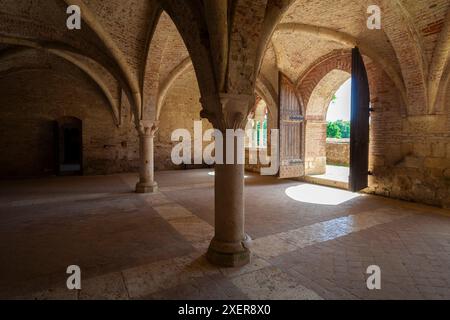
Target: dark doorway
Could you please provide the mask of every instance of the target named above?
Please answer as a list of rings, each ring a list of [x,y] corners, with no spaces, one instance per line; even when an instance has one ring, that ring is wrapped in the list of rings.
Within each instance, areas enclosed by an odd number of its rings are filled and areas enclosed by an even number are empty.
[[[82,148],[82,122],[80,119],[73,117],[64,117],[57,121],[56,130],[57,162],[58,166],[57,171],[59,175],[82,175],[83,170],[82,159],[83,161]]]

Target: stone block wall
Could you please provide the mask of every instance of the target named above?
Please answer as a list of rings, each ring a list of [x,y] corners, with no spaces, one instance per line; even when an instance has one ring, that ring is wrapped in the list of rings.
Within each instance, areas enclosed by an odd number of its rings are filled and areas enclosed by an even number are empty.
[[[327,164],[331,165],[335,165],[348,166],[350,163],[350,144],[349,139],[327,139],[326,150]]]
[[[326,170],[326,165],[327,161],[326,154],[326,133],[327,125],[325,121],[316,121],[312,119],[306,119],[305,142],[305,171],[306,175],[318,175],[325,174]]]

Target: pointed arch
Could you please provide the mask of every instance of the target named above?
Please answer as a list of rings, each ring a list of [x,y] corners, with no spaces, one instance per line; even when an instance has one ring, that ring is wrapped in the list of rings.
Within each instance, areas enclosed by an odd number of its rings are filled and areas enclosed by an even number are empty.
[[[190,55],[194,67],[203,101],[204,117],[212,117],[220,111],[219,93],[214,65],[211,55],[211,46],[208,38],[209,32],[205,20],[203,16],[204,8],[200,0],[185,1],[170,0],[166,0],[159,3],[171,18],[178,30]]]
[[[87,57],[77,56],[72,53],[62,50],[53,49],[45,51],[60,58],[79,68],[86,75],[95,82],[98,87],[109,103],[110,110],[115,124],[120,127],[120,110],[119,112],[120,104],[118,97],[114,97],[111,91],[101,73],[94,69],[84,60]],[[12,47],[5,50],[0,53],[0,62],[10,58],[35,50],[40,50],[30,47]]]
[[[89,26],[103,43],[109,54],[112,58],[116,65],[127,90],[125,91],[129,97],[130,102],[135,115],[135,121],[139,122],[141,115],[140,108],[142,101],[141,92],[139,89],[139,84],[138,79],[134,78],[123,54],[111,37],[99,22],[95,15],[82,0],[60,0],[69,5],[75,5],[79,6],[82,12],[82,18]]]

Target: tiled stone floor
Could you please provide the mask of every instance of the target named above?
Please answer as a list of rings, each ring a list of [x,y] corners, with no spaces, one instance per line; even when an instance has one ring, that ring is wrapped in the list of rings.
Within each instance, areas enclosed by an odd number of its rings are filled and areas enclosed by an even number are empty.
[[[246,230],[254,240],[252,263],[242,268],[224,269],[211,266],[203,256],[213,235],[213,177],[205,170],[161,172],[156,175],[162,192],[152,195],[139,195],[132,193],[137,178],[134,174],[97,177],[57,178],[0,182],[0,298],[53,299],[403,299],[450,299],[450,212],[445,210],[372,196],[349,197],[347,201],[333,205],[298,201],[288,195],[286,189],[305,185],[300,182],[250,175],[246,180]],[[67,265],[79,265],[82,270],[82,291],[70,291],[65,288]],[[370,292],[366,286],[366,270],[369,265],[379,265],[382,271],[382,290]],[[330,189],[323,189],[324,194],[329,195]]]

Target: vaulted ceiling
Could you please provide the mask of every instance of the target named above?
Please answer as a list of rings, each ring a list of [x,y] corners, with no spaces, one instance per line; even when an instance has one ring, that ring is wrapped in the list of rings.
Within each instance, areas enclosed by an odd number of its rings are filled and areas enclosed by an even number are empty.
[[[168,0],[0,0],[0,58],[11,54],[11,48],[28,47],[52,53],[79,67],[95,80],[111,102],[114,114],[120,106],[119,87],[132,103],[137,120],[155,119],[174,80],[185,72],[195,69],[201,93],[205,96],[220,92],[247,93],[254,89],[257,75],[272,92],[277,90],[277,75],[279,69],[295,83],[313,65],[332,52],[347,50],[358,44],[364,54],[386,71],[412,108],[411,112],[416,114],[435,112],[439,96],[446,95],[448,79],[448,60],[450,49],[450,0],[343,0],[330,2],[326,0],[244,0],[209,2],[197,0],[182,1]],[[67,5],[77,4],[82,10],[83,23],[81,30],[71,31],[66,28]],[[382,10],[382,30],[370,30],[366,27],[367,7],[376,3]]]

